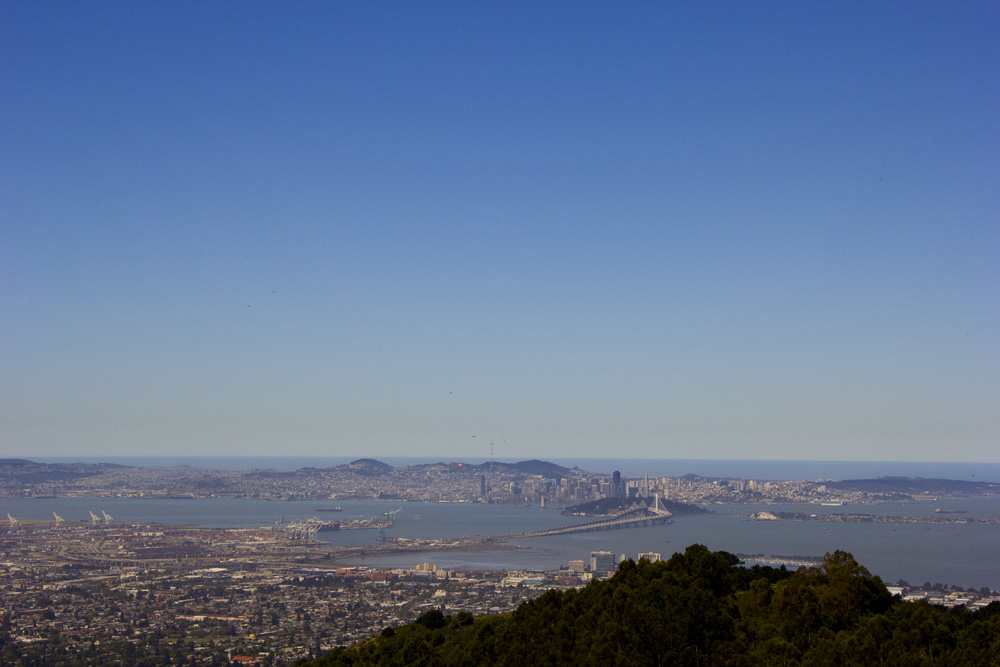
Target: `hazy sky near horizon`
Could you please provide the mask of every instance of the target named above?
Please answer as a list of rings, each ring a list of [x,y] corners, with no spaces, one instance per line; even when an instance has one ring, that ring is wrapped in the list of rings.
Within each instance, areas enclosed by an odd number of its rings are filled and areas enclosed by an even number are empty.
[[[498,456],[1000,461],[1000,6],[995,2],[786,2],[58,3],[1,1],[0,12],[0,456],[237,455],[486,457],[493,438]]]

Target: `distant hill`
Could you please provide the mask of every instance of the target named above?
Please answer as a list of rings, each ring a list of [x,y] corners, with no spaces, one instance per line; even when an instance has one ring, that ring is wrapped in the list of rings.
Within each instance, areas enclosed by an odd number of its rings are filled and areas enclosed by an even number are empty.
[[[103,463],[41,463],[23,459],[1,459],[0,464],[0,472],[7,483],[34,484],[50,482],[66,482],[82,478],[90,477],[108,472],[132,467],[119,464]]]
[[[364,475],[374,475],[383,474],[393,469],[393,466],[378,460],[369,458],[362,458],[351,462],[344,467],[356,473]]]
[[[439,471],[449,472],[462,471],[473,471],[475,467],[468,464],[457,462],[445,463],[442,461],[426,464],[418,464],[406,467],[403,469],[410,470]]]
[[[736,556],[695,545],[661,563],[624,561],[612,579],[593,582],[581,589],[551,590],[505,615],[475,617],[466,611],[451,616],[432,607],[407,626],[383,629],[382,633],[350,648],[338,648],[309,665],[332,667],[389,665],[480,666],[535,665],[576,667],[582,665],[675,666],[720,665],[747,667],[762,665],[868,666],[883,665],[995,665],[1000,634],[1000,602],[975,612],[962,608],[950,609],[893,598],[881,582],[845,552],[828,553],[821,565],[791,572],[783,568],[741,567]]]
[[[550,462],[534,459],[512,463],[490,462],[482,465],[484,467],[491,466],[507,468],[525,474],[539,475],[550,478],[565,477],[571,472],[570,469]]]
[[[934,479],[911,477],[883,477],[874,479],[862,479],[835,481],[825,483],[828,488],[843,490],[853,490],[871,493],[901,493],[917,495],[922,494],[953,494],[970,495],[989,494],[994,495],[1000,492],[1000,484],[959,480]]]

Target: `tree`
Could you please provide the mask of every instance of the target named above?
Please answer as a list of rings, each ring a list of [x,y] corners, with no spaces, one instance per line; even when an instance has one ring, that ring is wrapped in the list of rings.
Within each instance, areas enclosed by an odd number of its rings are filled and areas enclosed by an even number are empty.
[[[444,627],[447,623],[447,619],[443,613],[437,609],[432,609],[421,615],[416,621],[416,623],[425,627],[430,630],[435,630]]]
[[[548,592],[507,615],[474,618],[460,614],[452,620],[439,610],[429,610],[409,625],[383,630],[381,635],[350,649],[337,649],[315,663],[323,666],[402,665],[616,665],[623,667],[654,665],[807,665],[811,667],[930,664],[1000,665],[1000,603],[974,613],[964,609],[947,610],[924,603],[912,603],[890,596],[882,583],[845,552],[829,553],[819,566],[790,573],[783,569],[740,567],[734,556],[695,545],[663,563],[624,561],[610,580],[593,582],[578,590]]]

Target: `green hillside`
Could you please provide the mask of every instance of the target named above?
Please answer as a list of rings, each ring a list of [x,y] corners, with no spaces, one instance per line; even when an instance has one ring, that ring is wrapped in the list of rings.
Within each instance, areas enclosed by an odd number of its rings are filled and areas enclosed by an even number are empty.
[[[829,553],[820,566],[794,571],[764,567],[743,568],[735,556],[696,545],[662,563],[625,561],[611,580],[594,582],[579,590],[551,591],[506,615],[474,618],[466,612],[451,617],[432,609],[410,625],[388,630],[355,647],[337,649],[312,664],[319,666],[406,665],[549,665],[584,666],[725,665],[740,666],[777,665],[835,666],[839,665],[1000,666],[1000,602],[974,613],[964,608],[948,609],[892,598],[881,581],[844,552]]]

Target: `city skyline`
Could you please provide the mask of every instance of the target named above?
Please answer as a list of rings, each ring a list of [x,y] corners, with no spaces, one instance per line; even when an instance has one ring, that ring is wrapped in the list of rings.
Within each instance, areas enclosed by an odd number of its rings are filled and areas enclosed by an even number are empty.
[[[1000,141],[997,69],[1000,10],[994,3],[764,4],[420,4],[85,5],[3,2],[0,16],[0,457],[136,455],[432,456],[486,459],[491,439],[505,458],[631,457],[650,458],[997,462],[1000,427]]]

